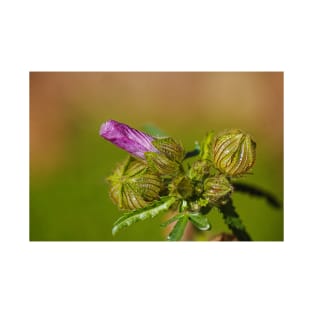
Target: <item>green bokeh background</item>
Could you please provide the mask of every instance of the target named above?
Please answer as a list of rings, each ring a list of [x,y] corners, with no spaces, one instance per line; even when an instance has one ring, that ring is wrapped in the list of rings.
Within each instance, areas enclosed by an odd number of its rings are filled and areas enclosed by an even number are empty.
[[[279,200],[283,201],[283,73],[183,73],[54,73],[43,73],[31,72],[30,77],[30,241],[147,241],[164,240],[165,232],[159,226],[164,216],[138,223],[112,237],[111,233],[112,225],[121,214],[108,198],[108,186],[104,179],[111,173],[117,162],[122,161],[127,154],[101,138],[98,134],[101,123],[109,119],[115,119],[140,129],[149,124],[153,124],[184,144],[187,150],[192,150],[195,140],[200,140],[209,129],[220,130],[233,127],[244,129],[252,134],[257,144],[257,161],[252,174],[241,180],[264,188],[275,194]],[[272,241],[283,240],[283,209],[273,209],[262,199],[234,193],[234,202],[240,215],[253,239],[261,241]],[[195,238],[198,240],[207,240],[220,233],[228,230],[218,212],[214,210],[209,215],[213,229]]]

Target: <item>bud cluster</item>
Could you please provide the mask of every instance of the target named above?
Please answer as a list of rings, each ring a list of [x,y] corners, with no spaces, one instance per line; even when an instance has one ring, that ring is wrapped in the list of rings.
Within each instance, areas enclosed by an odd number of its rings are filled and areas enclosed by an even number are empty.
[[[216,206],[223,206],[229,199],[233,190],[231,183],[231,178],[244,175],[252,168],[255,162],[255,150],[256,146],[250,135],[236,129],[226,130],[216,135],[212,131],[204,138],[197,159],[187,166],[183,164],[187,156],[182,145],[170,137],[156,138],[115,121],[109,121],[101,126],[100,135],[117,146],[127,151],[130,155],[126,161],[117,166],[114,172],[108,179],[110,186],[110,195],[113,202],[122,210],[135,211],[145,207],[164,196],[171,196],[177,199],[171,207],[180,210],[180,203],[184,203],[184,208],[193,212]]]

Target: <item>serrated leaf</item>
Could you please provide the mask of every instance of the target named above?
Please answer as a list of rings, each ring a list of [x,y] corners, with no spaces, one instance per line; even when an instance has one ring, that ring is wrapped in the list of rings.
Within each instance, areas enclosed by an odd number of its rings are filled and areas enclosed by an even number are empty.
[[[168,220],[164,222],[161,224],[160,225],[161,227],[165,227],[172,223],[180,218],[181,218],[182,214],[178,214],[172,217]]]
[[[190,220],[199,230],[203,230],[203,231],[211,229],[211,226],[206,216],[202,214],[189,214],[189,216],[188,216]]]
[[[184,231],[188,221],[188,216],[185,214],[180,217],[169,235],[168,234],[167,240],[172,241],[176,241],[180,240],[184,233]]]
[[[170,207],[176,200],[174,197],[164,197],[159,201],[155,202],[148,206],[142,209],[138,210],[125,214],[114,223],[112,231],[112,235],[114,235],[122,229],[132,225],[133,224],[139,221],[142,221],[147,219],[152,218],[165,211],[169,209]]]

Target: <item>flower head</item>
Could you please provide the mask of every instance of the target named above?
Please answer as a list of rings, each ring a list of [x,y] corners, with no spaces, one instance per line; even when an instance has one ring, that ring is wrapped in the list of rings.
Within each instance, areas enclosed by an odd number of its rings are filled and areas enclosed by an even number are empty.
[[[110,120],[100,126],[100,136],[114,144],[120,148],[126,151],[135,157],[142,159],[145,159],[145,152],[158,152],[158,150],[153,146],[152,141],[154,141],[154,138],[127,125],[113,120]]]

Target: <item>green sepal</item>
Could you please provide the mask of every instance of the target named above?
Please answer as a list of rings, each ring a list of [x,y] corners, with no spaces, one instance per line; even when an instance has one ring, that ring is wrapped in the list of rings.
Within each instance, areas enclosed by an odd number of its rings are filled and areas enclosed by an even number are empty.
[[[214,131],[210,131],[206,136],[202,142],[201,143],[201,148],[200,159],[203,160],[212,160],[212,145],[213,141]]]
[[[189,220],[200,230],[206,231],[207,230],[211,229],[211,226],[208,220],[206,215],[194,213],[190,213],[188,216]]]
[[[172,241],[176,241],[180,240],[183,235],[188,222],[188,216],[187,214],[183,214],[178,220],[174,227],[170,233],[167,238],[167,240]]]
[[[133,224],[139,221],[142,221],[147,219],[152,218],[163,212],[167,211],[170,207],[176,200],[174,197],[164,197],[160,199],[162,200],[157,201],[146,207],[136,211],[125,214],[121,217],[114,223],[112,231],[112,235],[114,235],[122,229],[132,225]]]

